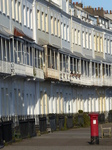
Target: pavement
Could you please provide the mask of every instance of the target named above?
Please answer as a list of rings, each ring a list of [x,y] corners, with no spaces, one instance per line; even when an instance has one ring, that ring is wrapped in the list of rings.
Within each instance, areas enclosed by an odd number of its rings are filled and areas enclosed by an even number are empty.
[[[22,141],[10,144],[10,145],[4,147],[3,150],[83,150],[104,150],[112,150],[112,136],[110,139],[108,136],[103,138],[102,140],[101,136],[101,132],[100,127],[99,125],[99,145],[93,145],[89,144],[90,140],[90,128],[80,128],[72,129],[65,131],[56,131],[52,133],[44,134],[40,136],[38,136],[31,138],[27,139],[23,139]],[[107,127],[111,127],[112,129],[112,124],[105,124],[102,126]]]

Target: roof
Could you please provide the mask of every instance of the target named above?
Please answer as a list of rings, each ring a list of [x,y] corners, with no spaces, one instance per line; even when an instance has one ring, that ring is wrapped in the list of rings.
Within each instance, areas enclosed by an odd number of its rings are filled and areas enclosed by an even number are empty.
[[[31,37],[27,36],[24,32],[17,28],[14,28],[14,36],[19,37],[21,37],[26,39],[30,41],[34,41]]]

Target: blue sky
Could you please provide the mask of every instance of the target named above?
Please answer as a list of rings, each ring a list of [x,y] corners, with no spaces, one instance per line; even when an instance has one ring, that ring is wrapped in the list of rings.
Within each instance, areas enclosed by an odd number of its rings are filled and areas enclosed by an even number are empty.
[[[83,6],[92,6],[94,8],[103,7],[105,11],[106,10],[112,10],[112,0],[72,0],[72,2],[82,2],[83,4]]]

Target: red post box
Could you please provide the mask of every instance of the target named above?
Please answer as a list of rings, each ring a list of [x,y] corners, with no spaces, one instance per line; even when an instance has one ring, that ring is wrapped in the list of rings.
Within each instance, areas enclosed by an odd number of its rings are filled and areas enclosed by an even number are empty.
[[[99,136],[98,123],[98,115],[100,114],[96,113],[91,113],[90,115],[89,113],[90,119],[91,133],[91,144],[95,144],[93,143],[99,144]]]

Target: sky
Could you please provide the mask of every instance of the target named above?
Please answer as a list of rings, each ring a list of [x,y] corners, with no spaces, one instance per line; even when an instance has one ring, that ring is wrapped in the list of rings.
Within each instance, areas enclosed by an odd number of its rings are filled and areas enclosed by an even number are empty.
[[[83,4],[83,6],[92,6],[94,8],[103,7],[104,10],[112,10],[112,0],[72,0],[72,2],[82,2]]]

